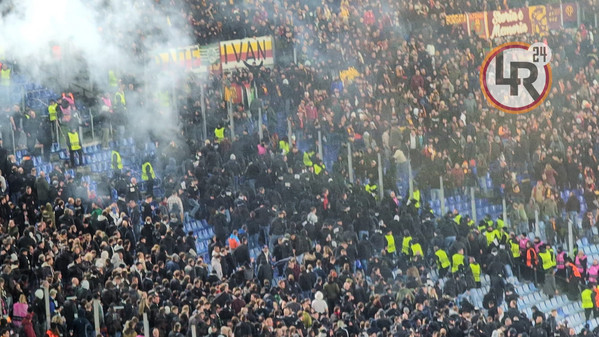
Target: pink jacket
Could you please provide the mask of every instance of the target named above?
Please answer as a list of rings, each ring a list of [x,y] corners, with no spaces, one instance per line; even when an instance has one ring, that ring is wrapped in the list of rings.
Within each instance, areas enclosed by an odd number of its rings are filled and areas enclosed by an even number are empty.
[[[13,305],[13,324],[20,327],[22,324],[22,320],[27,316],[28,304],[26,303],[22,303],[18,302]]]
[[[520,250],[522,251],[526,251],[526,245],[528,241],[529,243],[529,239],[527,238],[521,238],[519,241]]]
[[[588,281],[591,282],[595,283],[597,282],[597,278],[599,274],[599,265],[591,265],[588,269]]]
[[[559,253],[558,252],[556,259],[556,263],[558,271],[559,270],[565,269],[565,252],[563,251]]]
[[[535,250],[537,252],[539,252],[540,247],[545,244],[544,242],[540,241],[536,244],[534,244]]]

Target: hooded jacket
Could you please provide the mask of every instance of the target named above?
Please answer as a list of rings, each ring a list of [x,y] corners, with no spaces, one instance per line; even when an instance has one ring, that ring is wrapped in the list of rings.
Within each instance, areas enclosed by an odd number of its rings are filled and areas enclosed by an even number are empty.
[[[312,308],[317,312],[321,314],[327,313],[328,311],[328,306],[325,300],[323,299],[324,297],[323,293],[321,291],[317,291],[315,294],[315,298],[312,302]]]

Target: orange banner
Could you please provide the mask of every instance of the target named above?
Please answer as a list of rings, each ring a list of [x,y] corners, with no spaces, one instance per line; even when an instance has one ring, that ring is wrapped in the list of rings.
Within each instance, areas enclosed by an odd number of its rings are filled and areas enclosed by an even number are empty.
[[[477,12],[468,14],[469,30],[469,34],[473,33],[483,38],[487,38],[488,36],[487,25],[486,21],[487,17],[486,16],[486,12]]]

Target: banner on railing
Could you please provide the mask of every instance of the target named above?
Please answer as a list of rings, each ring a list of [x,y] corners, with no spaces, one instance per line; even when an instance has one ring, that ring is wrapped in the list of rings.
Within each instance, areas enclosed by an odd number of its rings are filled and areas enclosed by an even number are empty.
[[[568,3],[560,5],[562,6],[561,11],[563,19],[564,26],[571,26],[567,24],[576,23],[578,19],[578,8],[576,4],[577,3]]]
[[[562,21],[561,11],[561,7],[558,5],[551,5],[549,6],[545,6],[546,8],[547,26],[549,30],[557,30],[561,28],[562,26],[561,19]]]
[[[220,62],[218,44],[213,44],[205,46],[194,45],[170,49],[155,56],[155,63],[162,66],[176,65],[184,68],[189,71],[199,72],[218,71],[220,66]]]
[[[547,35],[549,31],[572,26],[572,23],[577,23],[578,10],[575,3],[567,3],[560,5],[548,5],[532,6],[514,9],[447,15],[445,19],[447,25],[460,25],[471,34],[475,34],[481,37],[493,39],[499,37],[511,36],[524,34]]]
[[[468,13],[467,20],[467,26],[469,26],[467,30],[468,32],[477,34],[478,36],[486,38],[488,35],[487,17],[485,12],[476,12],[474,13]]]
[[[528,10],[528,8],[521,8],[519,9],[513,9],[502,11],[487,11],[487,17],[489,36],[492,39],[500,37],[527,34],[531,34],[530,20]]]
[[[251,66],[258,66],[261,64],[268,67],[274,65],[274,53],[272,37],[270,36],[262,36],[264,37],[250,38],[220,42],[220,56],[221,66],[223,71],[231,70],[241,68],[247,68],[246,63]]]

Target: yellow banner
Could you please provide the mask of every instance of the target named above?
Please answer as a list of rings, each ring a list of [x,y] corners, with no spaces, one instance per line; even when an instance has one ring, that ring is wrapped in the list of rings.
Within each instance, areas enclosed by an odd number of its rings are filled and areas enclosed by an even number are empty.
[[[341,70],[339,74],[341,81],[345,84],[349,83],[347,82],[352,82],[355,78],[360,76],[360,74],[354,67],[350,67],[347,69],[342,71]]]
[[[548,24],[547,11],[545,6],[529,6],[529,14],[531,25],[531,33],[543,36],[548,35]]]
[[[447,15],[446,18],[446,24],[449,25],[455,25],[462,24],[466,23],[466,14],[453,14],[451,15]]]

